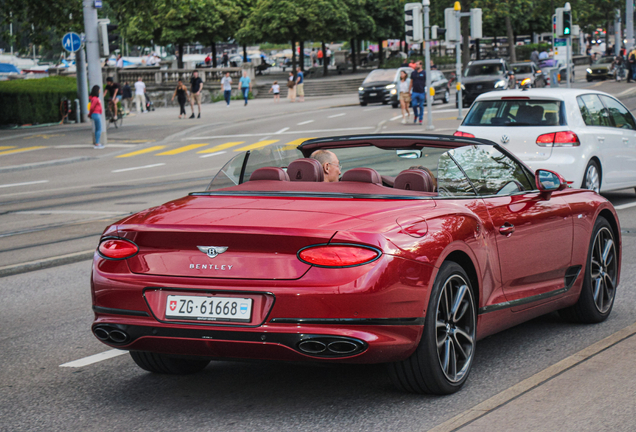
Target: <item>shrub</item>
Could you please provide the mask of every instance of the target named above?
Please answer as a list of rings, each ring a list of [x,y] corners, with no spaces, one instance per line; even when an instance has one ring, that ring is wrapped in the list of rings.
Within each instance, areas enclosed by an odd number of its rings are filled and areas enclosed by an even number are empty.
[[[62,117],[59,107],[63,99],[73,100],[77,98],[76,78],[56,76],[50,78],[15,80],[0,82],[0,124],[5,125],[18,124],[16,125],[50,123],[61,121]]]
[[[551,45],[547,43],[541,43],[537,44],[530,44],[518,46],[515,47],[515,51],[517,60],[518,61],[530,60],[531,54],[535,48],[539,51],[537,52],[548,51],[551,49]]]
[[[431,56],[431,59],[435,65],[439,66],[440,65],[451,64],[455,63],[456,60],[454,56]],[[394,68],[398,68],[405,61],[399,57],[393,57],[384,61],[381,68],[387,69]],[[409,61],[415,61],[422,60],[424,63],[424,57],[419,55],[415,55],[408,58]]]

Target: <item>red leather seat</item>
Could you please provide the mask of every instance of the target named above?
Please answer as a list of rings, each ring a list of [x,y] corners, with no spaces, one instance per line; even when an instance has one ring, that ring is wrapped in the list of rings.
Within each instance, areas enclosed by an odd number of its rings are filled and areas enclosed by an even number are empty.
[[[277,167],[264,167],[255,170],[251,175],[249,181],[267,180],[282,181],[290,181],[289,177],[285,171],[281,168]]]
[[[409,169],[401,172],[396,178],[394,184],[394,189],[410,190],[424,192],[435,192],[435,181],[428,172],[417,169]]]
[[[376,170],[369,168],[356,168],[348,170],[342,177],[340,181],[349,181],[369,183],[378,184],[382,185],[382,178]]]
[[[291,181],[318,182],[324,182],[324,175],[322,165],[316,159],[306,158],[301,159],[298,159],[290,163],[287,169],[287,173]]]

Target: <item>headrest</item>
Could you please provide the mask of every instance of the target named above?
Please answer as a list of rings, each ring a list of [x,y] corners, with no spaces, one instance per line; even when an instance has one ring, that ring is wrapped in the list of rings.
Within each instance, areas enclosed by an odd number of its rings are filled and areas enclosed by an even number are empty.
[[[289,181],[289,178],[287,174],[282,168],[276,167],[264,167],[255,170],[251,175],[249,181],[265,180],[284,181]]]
[[[410,190],[424,192],[435,192],[435,181],[427,171],[416,169],[409,169],[403,171],[395,178],[394,189]]]
[[[291,181],[318,182],[324,182],[324,175],[322,166],[318,160],[309,158],[301,158],[290,163],[287,169],[287,173]]]
[[[382,180],[380,175],[376,170],[369,168],[355,168],[349,170],[342,175],[341,181],[347,181],[362,182],[367,183],[382,184]]]

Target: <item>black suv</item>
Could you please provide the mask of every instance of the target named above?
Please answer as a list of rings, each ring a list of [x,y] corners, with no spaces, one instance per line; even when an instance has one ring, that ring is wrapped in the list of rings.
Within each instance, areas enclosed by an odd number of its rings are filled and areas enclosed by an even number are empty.
[[[515,89],[516,85],[513,71],[508,62],[502,59],[493,59],[491,60],[479,60],[469,62],[464,72],[462,79],[463,90],[462,93],[464,107],[470,106],[475,99],[481,94],[495,90]]]

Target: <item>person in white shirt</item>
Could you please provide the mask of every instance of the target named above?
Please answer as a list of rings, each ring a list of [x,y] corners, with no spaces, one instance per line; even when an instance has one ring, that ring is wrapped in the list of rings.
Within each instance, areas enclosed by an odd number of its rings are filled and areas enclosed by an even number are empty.
[[[137,112],[140,113],[147,112],[145,108],[146,102],[145,94],[146,92],[146,87],[142,80],[142,77],[139,77],[137,82],[135,82],[135,100],[134,100]]]
[[[231,94],[232,87],[231,86],[232,82],[232,78],[230,76],[230,72],[226,72],[225,76],[222,78],[221,83],[221,87],[224,93],[224,97],[227,105],[228,107],[230,106]]]
[[[328,65],[330,65],[331,61],[332,52],[330,48],[327,48],[327,56],[326,60]]]
[[[274,102],[278,102],[280,101],[279,96],[280,98],[280,86],[277,81],[274,81],[273,84],[268,93],[271,92],[273,93],[274,97]]]
[[[122,57],[120,53],[117,57],[116,63],[116,67],[119,68],[123,68],[124,66],[124,62]]]
[[[402,115],[402,124],[406,124],[407,120],[410,116],[409,107],[411,102],[410,83],[410,79],[406,71],[402,70],[400,73],[400,80],[398,85],[399,97],[399,102],[401,107]]]

